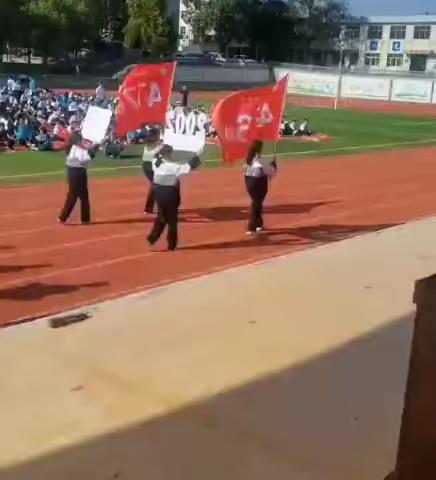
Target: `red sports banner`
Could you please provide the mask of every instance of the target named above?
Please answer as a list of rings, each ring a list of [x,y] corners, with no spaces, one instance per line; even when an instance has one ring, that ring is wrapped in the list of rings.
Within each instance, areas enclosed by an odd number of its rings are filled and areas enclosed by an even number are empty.
[[[119,91],[119,103],[117,113],[117,135],[122,136],[137,129],[143,124],[165,124],[165,119],[171,96],[173,82],[175,72],[176,62],[159,64],[140,65],[131,71],[125,79]]]
[[[253,141],[257,140],[268,141],[279,141],[280,126],[284,110],[287,91],[288,75],[274,85],[260,88],[242,91],[230,95],[221,100],[214,108],[212,116],[212,123],[218,135],[223,152],[224,163],[230,163],[245,158]]]

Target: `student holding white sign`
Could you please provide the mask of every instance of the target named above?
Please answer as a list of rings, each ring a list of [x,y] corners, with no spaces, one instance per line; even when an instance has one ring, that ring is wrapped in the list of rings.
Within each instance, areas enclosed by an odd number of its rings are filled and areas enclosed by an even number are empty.
[[[164,134],[164,143],[172,146],[174,150],[186,152],[196,152],[203,149],[206,141],[206,124],[202,122],[203,118],[199,116],[197,112],[188,109],[181,110],[176,108],[174,112],[174,116],[167,115],[167,123]]]
[[[81,207],[81,218],[82,224],[90,224],[90,207],[88,191],[88,183],[87,170],[89,162],[94,158],[98,151],[100,146],[99,144],[92,144],[83,140],[82,136],[78,135],[71,140],[70,148],[67,151],[66,163],[67,167],[68,191],[63,208],[58,218],[58,222],[64,224],[68,219],[73,210],[78,199],[80,199]]]
[[[168,230],[167,233],[168,251],[175,251],[178,241],[178,218],[180,202],[180,176],[188,174],[199,166],[201,163],[199,156],[200,152],[192,157],[190,161],[186,163],[179,164],[172,161],[173,147],[164,144],[159,153],[155,157],[152,164],[153,174],[153,184],[154,194],[159,210],[152,229],[147,239],[151,247],[158,241],[166,226]]]

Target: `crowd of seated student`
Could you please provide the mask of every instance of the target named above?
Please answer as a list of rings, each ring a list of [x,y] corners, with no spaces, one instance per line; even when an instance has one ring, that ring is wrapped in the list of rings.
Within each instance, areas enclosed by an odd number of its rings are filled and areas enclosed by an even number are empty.
[[[60,143],[65,140],[65,135],[74,133],[80,130],[82,122],[90,105],[95,105],[115,111],[117,101],[109,99],[102,85],[97,86],[95,97],[69,92],[58,94],[46,89],[38,89],[34,80],[30,79],[13,79],[11,76],[0,90],[0,149],[14,150],[17,146],[40,151],[49,151],[58,149]]]
[[[281,123],[281,136],[311,136],[313,133],[309,125],[309,120],[304,118],[304,121],[300,123],[295,119],[290,121],[289,122],[284,116]]]
[[[35,80],[31,79],[15,79],[10,77],[0,89],[0,150],[13,150],[18,147],[36,151],[52,151],[61,150],[67,136],[79,132],[89,106],[95,105],[115,112],[118,98],[110,99],[102,85],[97,87],[95,96],[84,95],[68,91],[59,94],[46,89],[37,88]],[[177,102],[168,109],[166,128],[175,128],[175,120],[177,115],[182,114],[187,116],[192,114],[196,115],[195,130],[204,129],[207,137],[215,137],[216,134],[211,122],[211,115],[204,106],[183,106],[181,102]],[[108,135],[103,148],[106,156],[118,159],[126,144],[142,144],[147,137],[150,126],[142,125],[138,130],[131,132],[124,138],[117,138],[115,132],[115,114],[110,126]]]

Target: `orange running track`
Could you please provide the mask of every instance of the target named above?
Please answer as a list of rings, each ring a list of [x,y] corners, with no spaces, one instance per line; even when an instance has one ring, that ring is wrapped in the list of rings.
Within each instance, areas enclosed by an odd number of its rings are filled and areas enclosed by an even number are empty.
[[[145,239],[152,220],[143,216],[142,211],[148,185],[143,178],[90,181],[90,188],[94,225],[80,226],[74,218],[71,227],[56,224],[57,213],[64,199],[66,185],[60,184],[0,189],[0,322],[2,326],[22,322],[100,301],[220,270],[298,251],[311,247],[396,225],[436,213],[436,148],[423,148],[418,150],[403,150],[281,164],[267,200],[265,219],[270,231],[254,239],[245,236],[248,198],[245,194],[241,168],[223,168],[197,172],[183,181],[183,208],[180,226],[180,251],[166,253],[164,240],[154,252],[148,249]]]

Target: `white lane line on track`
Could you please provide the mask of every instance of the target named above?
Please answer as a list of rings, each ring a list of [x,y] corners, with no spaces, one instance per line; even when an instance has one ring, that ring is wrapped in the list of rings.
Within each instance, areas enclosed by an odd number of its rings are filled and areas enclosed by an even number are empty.
[[[328,149],[312,150],[293,152],[286,152],[278,153],[274,156],[283,157],[313,154],[322,154],[326,152],[332,153],[337,152],[341,152],[361,150],[368,150],[380,148],[393,147],[404,145],[411,145],[409,146],[436,143],[436,138],[428,139],[412,141],[403,141],[380,144],[364,145],[352,146]],[[57,175],[66,173],[64,170],[59,170],[55,171],[12,175],[4,176],[0,176],[0,180],[40,177]],[[113,171],[127,169],[139,169],[141,165],[131,165],[133,166],[99,167],[90,169],[90,172],[100,172]],[[216,163],[221,161],[219,158],[205,160],[209,163]],[[274,155],[273,154],[265,155],[270,157]]]
[[[40,275],[34,275],[26,277],[22,277],[4,282],[0,284],[0,290],[8,286],[17,285],[28,282],[33,282],[60,275],[73,273],[84,270],[96,268],[100,268],[127,261],[141,259],[153,255],[158,254],[163,252],[146,251],[138,254],[114,258],[76,267],[64,269],[60,269]],[[247,240],[247,246],[252,242],[243,235],[234,235],[230,237],[227,234],[219,237],[215,237],[210,241],[202,241],[200,245],[212,245],[218,242]],[[291,224],[280,224],[275,226],[274,230],[280,230],[284,228],[296,229],[307,225],[307,220],[302,220]],[[328,216],[326,220],[333,221],[342,218],[345,212],[342,212],[337,214]],[[192,241],[182,246],[182,252],[184,248],[188,249],[199,245],[199,241]],[[313,221],[323,218],[322,212],[309,220]],[[325,243],[333,243],[320,241],[312,242],[308,239],[310,247],[313,243],[321,245]],[[359,236],[367,232],[359,232],[355,236],[351,232],[349,237]],[[138,232],[138,235],[143,235],[143,232]],[[346,211],[345,214],[349,215],[350,211]],[[415,221],[418,217],[410,221]]]

